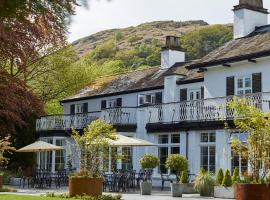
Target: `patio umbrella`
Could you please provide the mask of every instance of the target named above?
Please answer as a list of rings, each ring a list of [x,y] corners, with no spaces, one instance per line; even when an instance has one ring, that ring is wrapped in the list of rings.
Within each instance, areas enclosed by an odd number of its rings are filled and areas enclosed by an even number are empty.
[[[16,151],[19,152],[43,152],[52,151],[63,150],[63,147],[58,146],[48,143],[41,141],[36,141],[36,142],[26,146]]]
[[[147,141],[140,139],[128,137],[121,135],[117,135],[117,136],[116,140],[109,140],[109,144],[112,146],[123,147],[142,146],[156,146],[156,145]]]

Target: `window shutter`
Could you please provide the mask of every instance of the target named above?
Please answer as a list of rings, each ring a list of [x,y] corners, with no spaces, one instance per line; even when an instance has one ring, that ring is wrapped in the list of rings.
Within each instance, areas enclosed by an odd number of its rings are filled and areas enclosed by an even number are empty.
[[[204,99],[204,87],[202,85],[201,90],[201,99]]]
[[[186,89],[181,89],[180,92],[180,101],[187,101],[187,89],[185,88]]]
[[[156,100],[155,104],[156,103],[157,104],[161,104],[162,102],[162,92],[159,92],[155,94]]]
[[[122,107],[122,98],[117,98],[117,103],[116,101],[117,107]]]
[[[106,100],[102,100],[101,103],[101,110],[106,109]]]
[[[71,115],[75,114],[75,104],[71,104],[70,107],[70,113]]]
[[[252,91],[253,93],[257,93],[262,92],[262,74],[260,73],[256,73],[252,74]]]
[[[88,113],[88,103],[84,103],[83,106],[83,113]]]
[[[234,76],[230,77],[227,77],[226,84],[226,95],[229,96],[234,95],[235,93],[235,86],[234,82],[235,82]]]

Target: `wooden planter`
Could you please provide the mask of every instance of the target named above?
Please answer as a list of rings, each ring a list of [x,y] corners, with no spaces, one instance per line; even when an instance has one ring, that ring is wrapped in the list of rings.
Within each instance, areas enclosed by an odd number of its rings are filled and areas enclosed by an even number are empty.
[[[69,195],[70,197],[79,196],[85,196],[83,195],[92,196],[98,196],[102,195],[103,183],[103,179],[101,178],[87,178],[81,177],[83,178],[77,177],[73,177],[69,179]]]
[[[2,189],[3,183],[3,178],[4,177],[0,176],[0,189]]]
[[[236,200],[270,200],[270,185],[260,184],[237,184],[236,187]]]

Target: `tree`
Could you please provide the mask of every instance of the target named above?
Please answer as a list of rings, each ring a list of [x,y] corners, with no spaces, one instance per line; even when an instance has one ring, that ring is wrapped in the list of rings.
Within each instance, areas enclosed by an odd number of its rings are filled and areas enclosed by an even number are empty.
[[[181,174],[182,171],[188,170],[188,160],[183,156],[179,154],[170,154],[166,160],[165,167],[166,165],[166,168],[171,170],[173,174],[174,173],[175,173],[177,177],[177,181],[179,181]]]
[[[68,25],[67,20],[75,12],[75,8],[78,4],[78,0],[54,1],[43,1],[39,0],[27,1],[28,0],[16,1],[2,0],[0,4],[0,58],[2,62],[2,67],[4,65],[11,75],[24,77],[24,74],[27,73],[27,66],[34,61],[39,58],[41,54],[46,54],[46,50],[52,46],[58,46],[60,49],[65,44]]]
[[[231,187],[232,185],[232,179],[230,173],[231,172],[227,169],[225,172],[225,174],[222,182],[222,186],[227,187]]]
[[[16,149],[11,146],[10,137],[6,137],[2,138],[0,136],[0,168],[4,167],[7,163],[8,164],[9,159],[6,156],[6,154],[10,154]]]
[[[27,88],[25,83],[17,78],[12,76],[4,71],[0,71],[0,124],[1,136],[6,136],[10,134],[14,134],[17,128],[22,128],[27,126],[27,118],[34,114],[38,116],[44,114],[43,107],[43,102]]]
[[[88,127],[84,129],[84,134],[82,135],[75,131],[73,131],[73,137],[76,142],[77,146],[79,149],[81,156],[81,160],[80,167],[82,172],[86,172],[87,176],[94,177],[94,178],[102,176],[103,168],[103,160],[108,158],[108,153],[107,149],[109,148],[109,139],[114,140],[116,139],[116,131],[112,125],[108,124],[102,120],[97,120],[92,122]]]
[[[217,175],[216,180],[216,184],[221,185],[223,180],[224,176],[222,168],[220,168]]]
[[[265,113],[260,109],[260,105],[254,106],[245,98],[234,98],[234,100],[228,103],[228,108],[234,111],[234,123],[237,129],[243,132],[249,133],[249,137],[247,143],[243,143],[238,139],[233,139],[232,144],[232,150],[237,153],[241,155],[242,158],[248,160],[250,165],[253,179],[254,182],[259,182],[259,180],[264,180],[270,168],[270,161],[269,157],[270,153],[270,113]]]
[[[186,50],[187,54],[187,58],[188,60],[197,59],[202,57],[206,55],[210,52],[221,46],[232,39],[233,38],[232,29],[231,27],[222,25],[213,25],[208,27],[193,31],[187,33],[181,37],[181,47]]]

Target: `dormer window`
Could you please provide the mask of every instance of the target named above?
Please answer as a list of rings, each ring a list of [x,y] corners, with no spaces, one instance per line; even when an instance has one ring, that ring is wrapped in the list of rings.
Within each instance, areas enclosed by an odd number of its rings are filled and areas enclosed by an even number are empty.
[[[162,92],[157,92],[157,93],[141,94],[138,96],[138,105],[140,106],[150,104],[157,104],[162,103]]]
[[[76,104],[75,109],[75,113],[78,114],[83,113],[83,104]]]

